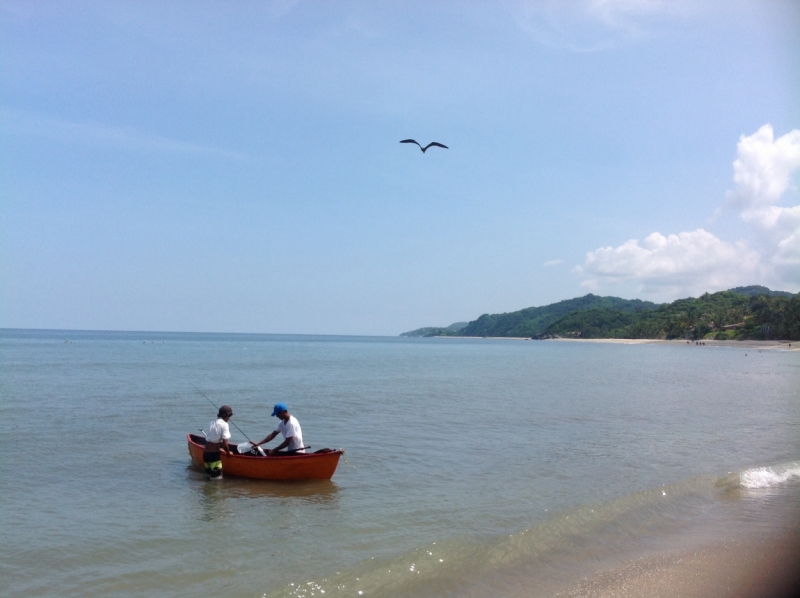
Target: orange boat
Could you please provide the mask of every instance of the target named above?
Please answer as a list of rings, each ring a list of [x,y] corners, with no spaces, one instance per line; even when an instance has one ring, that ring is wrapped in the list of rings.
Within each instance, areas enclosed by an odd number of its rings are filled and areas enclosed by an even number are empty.
[[[220,453],[223,466],[223,475],[265,480],[329,480],[335,472],[342,450],[323,449],[314,453],[305,453],[283,456],[259,456],[234,454],[229,456],[224,452]],[[205,438],[194,434],[187,434],[190,455],[193,462],[202,468]]]

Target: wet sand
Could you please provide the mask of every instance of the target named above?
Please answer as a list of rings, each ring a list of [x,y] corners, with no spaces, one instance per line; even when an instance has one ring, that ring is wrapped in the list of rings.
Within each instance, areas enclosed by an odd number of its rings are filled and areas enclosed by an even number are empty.
[[[559,598],[709,598],[788,598],[800,594],[800,526],[777,537],[750,541],[740,540],[671,555],[654,557],[638,560],[616,569],[601,572],[584,580],[571,589],[555,595]]]

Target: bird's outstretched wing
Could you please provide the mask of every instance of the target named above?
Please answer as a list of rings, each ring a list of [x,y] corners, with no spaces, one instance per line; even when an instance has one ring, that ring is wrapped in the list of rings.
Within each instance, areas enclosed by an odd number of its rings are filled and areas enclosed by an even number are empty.
[[[423,152],[424,154],[424,151],[419,143],[413,139],[407,139],[405,140],[401,140],[400,143],[413,143],[419,146],[420,148]]]
[[[429,148],[432,146],[438,147],[446,149],[450,149],[448,147],[440,143],[436,142],[431,142],[426,146],[422,149],[423,153]]]

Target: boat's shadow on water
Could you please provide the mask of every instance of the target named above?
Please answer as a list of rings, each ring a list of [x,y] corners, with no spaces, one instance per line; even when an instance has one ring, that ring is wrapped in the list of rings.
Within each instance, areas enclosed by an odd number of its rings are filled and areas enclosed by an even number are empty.
[[[330,480],[280,481],[268,481],[229,477],[218,480],[207,480],[205,476],[196,466],[191,465],[186,468],[187,481],[193,485],[204,508],[204,519],[217,519],[226,517],[229,510],[226,504],[230,501],[250,500],[261,501],[300,502],[305,504],[334,505],[338,499],[338,486]]]

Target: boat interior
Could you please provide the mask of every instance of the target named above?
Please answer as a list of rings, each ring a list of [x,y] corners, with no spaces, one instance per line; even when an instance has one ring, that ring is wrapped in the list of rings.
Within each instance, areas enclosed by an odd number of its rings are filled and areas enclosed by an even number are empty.
[[[279,452],[277,456],[301,457],[316,454],[322,454],[334,452],[334,449],[324,448],[313,452],[299,453]],[[240,453],[238,450],[238,446],[234,444],[230,444],[232,451],[237,454],[250,457],[263,458],[257,452],[253,451],[245,453]],[[194,443],[203,446],[206,444],[206,438],[195,434],[189,434],[190,440]]]

